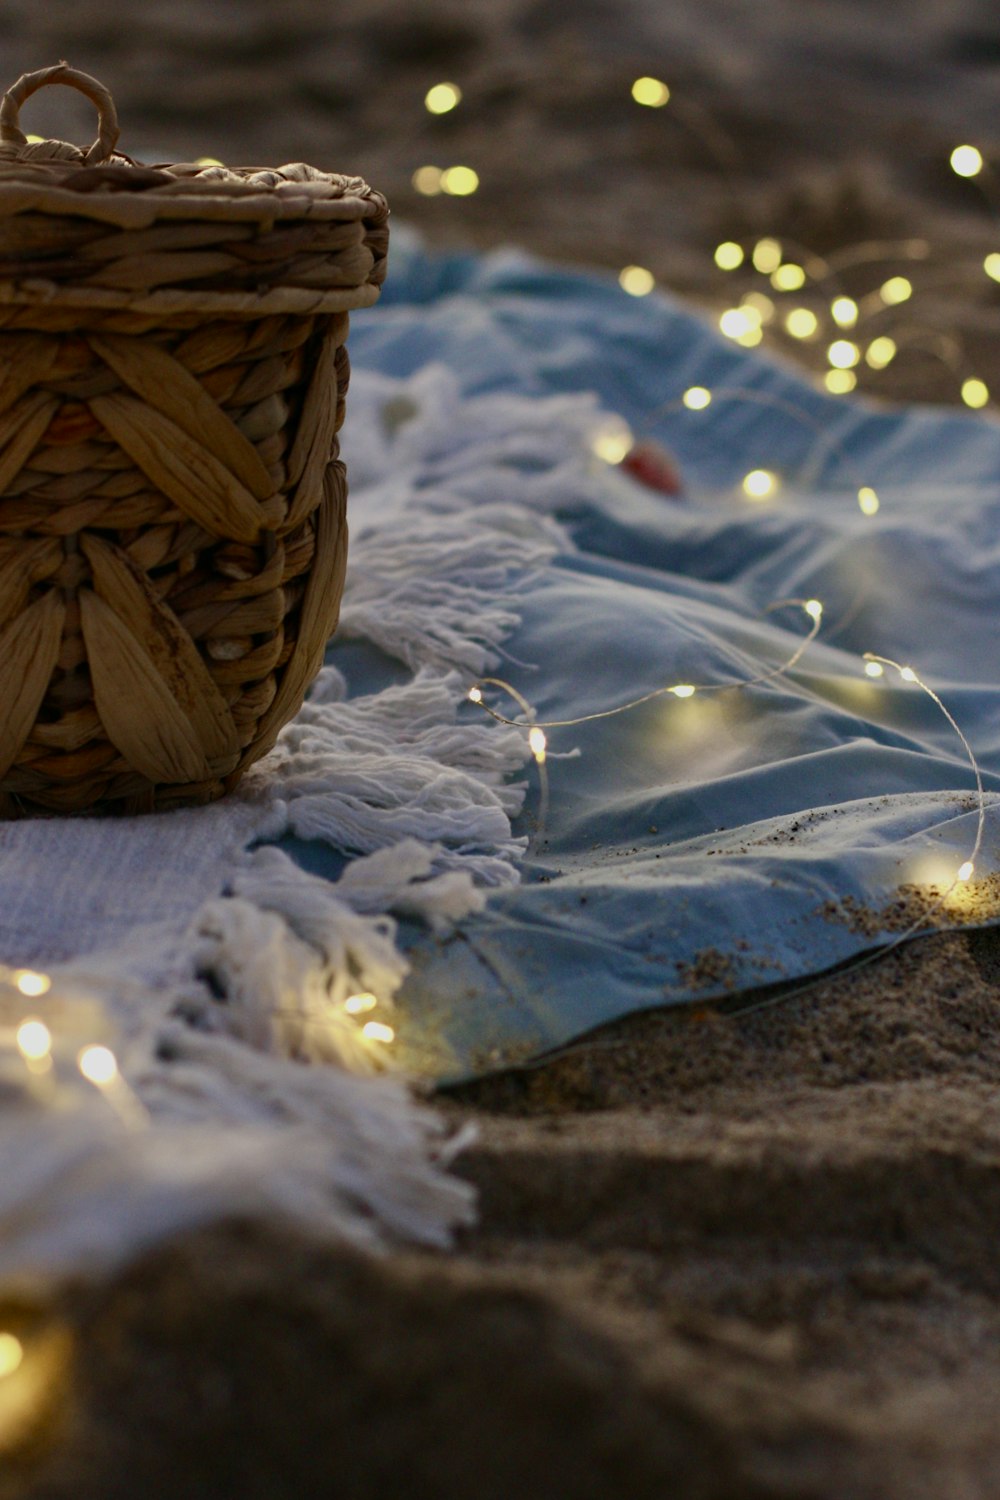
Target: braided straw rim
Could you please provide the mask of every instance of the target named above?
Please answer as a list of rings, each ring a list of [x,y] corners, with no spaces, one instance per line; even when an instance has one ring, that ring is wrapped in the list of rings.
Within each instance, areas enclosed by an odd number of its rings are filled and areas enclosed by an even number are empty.
[[[81,219],[125,231],[142,231],[174,220],[255,225],[266,233],[280,222],[363,222],[375,234],[383,229],[389,212],[383,197],[359,177],[327,172],[298,161],[276,168],[230,168],[213,162],[144,165],[115,149],[120,132],[112,94],[96,79],[63,63],[22,75],[0,100],[0,237],[3,221],[25,214],[44,214],[64,220]],[[149,315],[172,310],[188,313],[230,315],[347,311],[370,306],[377,300],[384,265],[358,286],[315,290],[296,286],[262,285],[259,292],[180,288],[134,294],[101,288],[58,283],[37,277],[0,281],[0,306],[44,305],[109,310],[125,307]],[[18,122],[22,104],[40,89],[55,84],[74,86],[95,104],[98,116],[98,135],[87,150],[58,140],[28,141]]]

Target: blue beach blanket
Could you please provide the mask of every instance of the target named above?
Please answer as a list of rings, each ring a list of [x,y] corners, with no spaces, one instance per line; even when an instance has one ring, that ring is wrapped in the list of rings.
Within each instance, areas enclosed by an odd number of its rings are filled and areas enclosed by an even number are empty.
[[[975,775],[956,735],[926,694],[891,671],[878,681],[864,675],[865,651],[912,664],[954,713],[981,763],[988,809],[1000,788],[1000,704],[992,639],[1000,595],[1000,430],[991,419],[927,408],[894,409],[821,393],[789,366],[726,342],[703,317],[658,294],[637,301],[604,276],[566,272],[517,254],[431,256],[400,232],[382,304],[352,321],[354,370],[405,382],[443,366],[465,399],[514,396],[538,401],[594,392],[593,440],[614,416],[673,450],[685,479],[684,497],[674,501],[595,457],[576,485],[554,478],[551,510],[570,540],[521,590],[501,672],[546,720],[580,718],[673,683],[717,684],[750,678],[788,658],[810,623],[797,607],[766,614],[773,600],[814,597],[824,604],[820,636],[784,679],[681,701],[669,694],[621,716],[549,731],[550,799],[542,828],[535,780],[515,831],[531,837],[519,885],[499,890],[450,937],[410,932],[411,974],[401,995],[405,1037],[430,1048],[432,1076],[452,1080],[528,1059],[624,1014],[817,974],[889,936],[900,887],[947,889],[976,839]],[[349,631],[327,658],[345,671],[351,695],[381,686],[390,670],[384,654],[351,643]],[[991,920],[982,880],[997,866],[991,816],[977,861],[978,905],[963,912],[959,892],[932,921]],[[307,870],[334,870],[328,848],[296,838],[285,845]],[[740,481],[756,468],[774,472],[781,485],[764,503],[748,501]],[[709,407],[691,412],[678,399],[694,384],[714,392]],[[511,481],[538,459],[512,446],[507,463]],[[878,492],[878,514],[861,513],[859,486]],[[491,695],[501,713],[517,714],[509,698]],[[482,504],[503,499],[493,483]]]
[[[232,1214],[290,1215],[351,1244],[445,1243],[473,1213],[470,1187],[447,1171],[455,1147],[387,1060],[434,1084],[526,1062],[627,1013],[801,981],[883,945],[928,910],[933,924],[998,920],[996,826],[1000,729],[991,629],[1000,596],[1000,431],[990,419],[927,409],[888,410],[817,393],[798,372],[724,342],[706,320],[658,295],[635,301],[606,277],[568,273],[513,254],[433,257],[398,230],[384,301],[353,319],[345,454],[351,481],[351,553],[339,630],[304,707],[233,795],[211,806],[129,819],[27,819],[0,827],[2,1149],[0,1283],[96,1271],[185,1226]],[[517,701],[486,682],[502,676],[544,721],[586,720],[547,731],[548,805],[523,729],[495,724],[467,695],[478,682],[488,704],[511,717]],[[663,493],[611,461],[626,429],[672,449],[685,481],[683,495]],[[981,810],[972,766],[949,712],[983,768],[985,829],[971,882],[953,884],[976,842]],[[867,676],[866,651],[912,666],[946,708],[894,669]],[[755,468],[777,476],[770,495],[750,500],[741,482]],[[52,1053],[43,1088],[30,1062],[37,1039]],[[822,604],[818,633],[795,660],[813,620],[794,599]],[[693,411],[680,398],[697,385],[713,396]],[[863,514],[860,489],[875,490],[880,508]],[[96,1045],[103,1083],[82,1070]],[[590,717],[654,693],[626,714]]]

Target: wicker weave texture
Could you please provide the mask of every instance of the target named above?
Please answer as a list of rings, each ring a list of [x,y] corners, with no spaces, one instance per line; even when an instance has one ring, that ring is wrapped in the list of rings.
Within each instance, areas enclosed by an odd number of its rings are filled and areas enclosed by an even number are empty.
[[[103,154],[116,134],[103,110],[98,142],[86,153],[60,142],[18,143],[16,112],[0,107],[0,703],[0,816],[88,809],[135,811],[215,798],[233,786],[298,708],[336,622],[346,562],[346,479],[337,444],[348,381],[348,309],[373,302],[385,270],[387,208],[365,183],[297,166],[270,173],[141,167]],[[63,67],[27,78],[70,83],[80,76]]]

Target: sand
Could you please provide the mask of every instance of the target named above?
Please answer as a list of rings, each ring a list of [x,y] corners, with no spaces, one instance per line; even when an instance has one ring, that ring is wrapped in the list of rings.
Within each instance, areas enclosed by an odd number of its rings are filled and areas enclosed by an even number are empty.
[[[131,1496],[306,1497],[751,1497],[994,1497],[1000,1490],[1000,1097],[1000,938],[990,929],[919,939],[875,964],[746,1017],[709,1006],[636,1018],[605,1030],[550,1063],[455,1090],[441,1105],[456,1124],[480,1128],[458,1168],[480,1188],[481,1222],[451,1256],[404,1254],[372,1263],[274,1228],[232,1224],[164,1246],[103,1287],[68,1289],[61,1311],[73,1348],[49,1422],[0,1467],[0,1500],[115,1500]],[[113,86],[125,124],[124,148],[152,157],[212,154],[237,162],[301,158],[367,175],[435,245],[519,243],[577,265],[645,265],[665,284],[714,312],[760,281],[713,266],[719,239],[766,232],[825,254],[866,241],[923,240],[919,309],[893,314],[901,355],[883,372],[861,367],[858,388],[880,397],[953,401],[970,372],[1000,389],[1000,292],[981,272],[983,254],[1000,246],[988,192],[949,173],[947,153],[963,137],[988,147],[1000,82],[1000,26],[989,4],[699,3],[561,6],[553,0],[323,6],[302,0],[229,6],[182,0],[117,15],[86,0],[6,5],[0,19],[8,74],[66,56]],[[474,198],[419,197],[410,174],[426,163],[475,165],[483,184]],[[840,289],[858,296],[915,264],[893,248],[843,274]],[[455,115],[432,121],[420,105],[425,87],[446,77],[463,83],[467,98]],[[667,77],[675,94],[666,111],[641,111],[628,98],[630,80],[642,72]],[[25,124],[88,138],[90,125],[73,103],[59,127],[38,100]],[[817,369],[822,349],[769,331],[768,344]]]

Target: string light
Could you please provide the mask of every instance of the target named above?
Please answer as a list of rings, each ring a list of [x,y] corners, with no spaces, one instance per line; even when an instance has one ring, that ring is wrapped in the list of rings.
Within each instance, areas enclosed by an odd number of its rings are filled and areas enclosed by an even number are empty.
[[[898,305],[910,299],[913,290],[912,285],[908,278],[900,275],[891,277],[883,283],[879,289],[879,295],[884,304],[889,306]]]
[[[871,486],[860,483],[849,454],[844,447],[830,431],[828,424],[811,415],[796,403],[769,392],[745,388],[721,388],[710,392],[711,400],[722,402],[729,400],[761,406],[774,411],[780,412],[812,430],[820,441],[839,462],[852,479],[860,508],[865,514],[872,515],[879,509],[880,501],[876,492]],[[665,403],[653,413],[650,423],[658,417],[688,406],[683,396],[680,401]],[[776,485],[778,477],[767,471],[752,471],[755,477],[751,482],[752,487],[763,486],[763,481],[755,476],[767,473]],[[852,371],[830,371],[827,378],[839,375],[852,384],[855,378]],[[616,423],[623,424],[623,419],[615,418]]]
[[[963,383],[960,391],[962,402],[972,409],[979,409],[985,407],[990,399],[989,389],[983,381],[977,378],[968,378]]]
[[[631,90],[631,96],[636,103],[651,108],[660,108],[667,104],[670,98],[670,90],[666,83],[659,79],[644,75],[633,82]]]
[[[683,404],[690,410],[703,410],[711,404],[712,394],[710,390],[701,386],[692,386],[685,391],[682,397]]]
[[[791,259],[784,258],[789,246],[772,236],[764,236],[751,247],[750,260],[756,270],[769,277],[776,291],[783,293],[799,289],[807,279],[819,284],[832,282],[845,268],[895,257],[925,261],[932,255],[932,247],[926,240],[878,241],[851,246],[825,258],[799,245]],[[886,368],[899,353],[895,339],[882,333],[866,345],[838,339],[832,345],[831,369],[820,374],[823,385],[832,395],[847,395],[858,387],[858,376],[852,372],[862,362],[875,372]],[[892,275],[859,302],[855,297],[838,292],[829,303],[829,316],[838,327],[846,330],[861,326],[867,317],[909,301],[915,292],[908,276]],[[726,309],[720,316],[719,325],[724,335],[748,349],[763,341],[763,326],[775,316],[774,303],[760,292],[746,293],[739,307]],[[789,309],[782,317],[783,327],[791,338],[805,340],[817,337],[822,321],[814,308],[806,306]],[[747,251],[737,241],[720,241],[712,255],[720,270],[733,270],[745,262]],[[961,401],[977,410],[991,401],[988,390],[980,379],[971,376],[962,386]],[[1000,251],[984,256],[983,266],[985,273],[1000,282]],[[957,373],[960,354],[950,354],[936,347],[931,351]],[[976,148],[963,147],[956,160],[971,167],[977,157]],[[921,341],[910,338],[911,345]]]
[[[866,651],[864,658],[865,662],[895,668],[904,682],[916,684],[940,711],[960,741],[973,771],[976,780],[978,813],[975,841],[968,859],[960,865],[954,881],[939,899],[932,912],[944,905],[955,884],[966,882],[971,878],[985,832],[986,805],[981,770],[967,738],[952,714],[940,697],[909,665],[902,665],[889,658]],[[923,920],[897,939],[897,943],[923,925]]]
[[[23,1362],[24,1352],[21,1342],[15,1335],[7,1331],[2,1331],[0,1335],[0,1378],[6,1378],[16,1372]]]
[[[765,237],[757,242],[752,252],[752,262],[755,269],[762,274],[770,275],[777,270],[782,261],[783,255],[781,242],[771,237]]]
[[[441,175],[441,188],[445,193],[455,196],[468,196],[475,193],[479,188],[480,180],[475,170],[467,166],[457,165],[445,169]]]
[[[950,156],[950,165],[955,174],[964,178],[971,178],[976,176],[983,170],[984,162],[981,152],[973,145],[963,144],[954,148]]]
[[[639,297],[647,295],[652,291],[655,285],[655,278],[648,269],[635,265],[630,265],[623,268],[619,275],[619,283],[623,290],[633,296]]]
[[[799,607],[811,621],[808,632],[785,661],[750,678],[697,685],[688,683],[660,687],[614,707],[570,718],[535,722],[532,706],[517,689],[502,679],[491,677],[484,678],[475,686],[494,686],[512,698],[521,709],[522,718],[516,719],[503,715],[480,696],[481,707],[497,722],[529,731],[529,747],[534,735],[548,729],[570,727],[619,716],[669,693],[684,700],[690,698],[697,692],[705,693],[748,688],[774,682],[792,671],[818,633],[823,610],[822,602],[817,599],[786,598],[775,601],[762,612],[769,614],[788,607]]]
[[[833,321],[840,327],[847,329],[855,326],[859,316],[859,307],[855,300],[846,296],[839,296],[831,304],[830,311]]]
[[[442,168],[432,165],[424,165],[414,172],[411,180],[413,188],[419,193],[426,196],[435,196],[440,194],[443,190],[442,180],[443,176]]]
[[[731,271],[740,267],[745,259],[745,253],[743,249],[738,243],[731,241],[726,241],[717,246],[714,253],[714,259],[716,266],[725,271]]]
[[[742,487],[745,494],[750,498],[756,500],[765,499],[771,496],[776,490],[778,486],[777,476],[771,471],[760,469],[756,469],[749,472],[742,481]]]
[[[462,91],[457,85],[445,82],[436,85],[429,89],[425,96],[424,103],[427,111],[435,115],[442,115],[451,111],[462,101]]]
[[[469,689],[468,696],[469,700],[476,704],[482,703],[482,693],[479,687],[474,685]]]
[[[969,857],[959,865],[952,883],[911,926],[878,952],[864,955],[843,970],[852,972],[878,960],[925,927],[927,920],[943,907],[956,887],[972,878],[985,830],[986,803],[980,768],[966,736],[940,697],[920,679],[914,669],[867,651],[862,658],[866,675],[873,679],[882,677],[886,666],[896,669],[904,682],[916,684],[936,705],[960,740],[975,775],[978,813],[975,840]],[[819,631],[824,608],[820,599],[779,599],[767,609],[766,613],[791,605],[798,605],[811,621],[809,632],[785,662],[754,677],[739,681],[708,684],[703,690],[721,691],[738,687],[746,688],[785,677],[796,665]],[[546,721],[544,728],[567,727],[609,718],[630,711],[667,693],[683,698],[693,696],[695,684],[680,684],[654,690],[614,707],[566,719]],[[519,720],[505,716],[479,698],[485,711],[500,723],[528,729],[532,735],[544,726],[531,722],[534,712],[517,689],[497,678],[487,678],[483,683],[494,685],[516,700],[525,716]],[[772,1007],[807,992],[815,980],[741,1008],[741,1015]]]
[[[117,1061],[110,1049],[100,1044],[91,1044],[82,1049],[78,1056],[77,1063],[81,1075],[99,1089],[105,1089],[115,1083],[119,1076]]]
[[[347,997],[344,1002],[344,1010],[351,1015],[363,1014],[377,1007],[377,997],[370,992],[358,992]]]
[[[544,764],[546,758],[547,740],[544,730],[536,725],[530,729],[528,737],[529,747],[536,761],[540,765]]]
[[[841,968],[840,974],[854,973],[884,959],[889,954],[918,933],[926,930],[927,924],[936,913],[944,908],[958,885],[968,882],[974,872],[976,858],[984,836],[986,809],[981,771],[975,756],[964,733],[940,697],[909,668],[905,668],[888,658],[865,652],[866,672],[873,677],[882,677],[885,666],[895,667],[906,681],[914,681],[939,709],[961,742],[975,776],[977,795],[977,821],[975,841],[970,857],[960,865],[952,882],[913,923],[879,950],[865,954]],[[776,995],[767,997],[740,1008],[739,1015],[745,1016],[767,1010],[808,993],[817,981],[812,980]]]
[[[784,325],[787,331],[792,337],[803,340],[810,339],[818,332],[819,320],[814,312],[807,308],[799,307],[789,311],[785,316]]]

